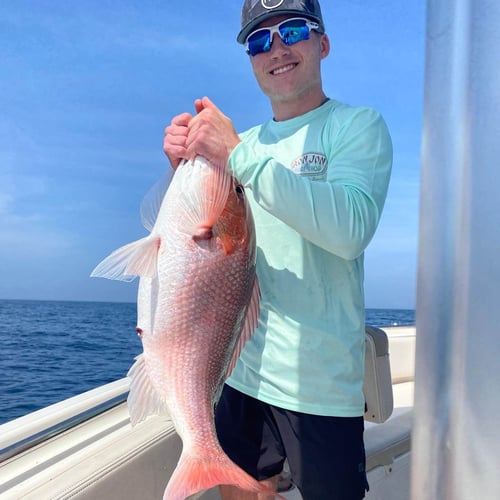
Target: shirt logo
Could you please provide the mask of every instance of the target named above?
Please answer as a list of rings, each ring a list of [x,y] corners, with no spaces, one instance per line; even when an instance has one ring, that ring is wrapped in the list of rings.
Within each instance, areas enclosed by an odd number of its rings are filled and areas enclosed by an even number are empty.
[[[278,7],[283,4],[284,0],[261,0],[261,3],[264,8],[269,9],[273,9]]]
[[[291,162],[290,169],[297,174],[310,177],[319,180],[324,179],[328,166],[328,162],[326,157],[324,154],[320,153],[309,152],[302,155]]]

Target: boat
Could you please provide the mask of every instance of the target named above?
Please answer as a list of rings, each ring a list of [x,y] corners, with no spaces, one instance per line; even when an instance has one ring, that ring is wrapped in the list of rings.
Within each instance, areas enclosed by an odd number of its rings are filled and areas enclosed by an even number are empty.
[[[6,423],[0,426],[0,499],[29,499],[148,500],[160,499],[180,456],[182,444],[169,418],[155,416],[132,428],[130,423],[126,399],[130,382],[125,378],[68,399]],[[368,326],[366,330],[365,395],[367,406],[365,414],[365,436],[367,456],[367,471],[370,487],[367,499],[401,500],[409,496],[410,454],[410,441],[414,388],[415,326],[390,327],[382,329]],[[216,488],[200,494],[196,498],[214,500],[220,498]],[[295,488],[284,494],[289,500],[301,499],[299,491]]]

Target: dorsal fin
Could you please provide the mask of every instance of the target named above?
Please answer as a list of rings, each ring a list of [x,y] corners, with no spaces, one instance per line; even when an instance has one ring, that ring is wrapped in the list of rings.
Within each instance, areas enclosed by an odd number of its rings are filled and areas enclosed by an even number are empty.
[[[153,186],[146,194],[141,204],[140,210],[142,225],[151,232],[154,226],[164,197],[172,180],[174,173],[173,169],[168,169],[165,173]]]

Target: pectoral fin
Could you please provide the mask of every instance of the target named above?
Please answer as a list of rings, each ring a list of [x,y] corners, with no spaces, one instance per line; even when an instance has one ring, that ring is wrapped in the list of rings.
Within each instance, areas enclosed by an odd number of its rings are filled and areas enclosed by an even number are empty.
[[[131,281],[137,276],[148,277],[153,278],[157,272],[157,259],[158,251],[161,241],[159,237],[155,237],[151,236],[141,239],[124,246],[116,250],[106,258],[92,271],[91,276],[124,281]]]

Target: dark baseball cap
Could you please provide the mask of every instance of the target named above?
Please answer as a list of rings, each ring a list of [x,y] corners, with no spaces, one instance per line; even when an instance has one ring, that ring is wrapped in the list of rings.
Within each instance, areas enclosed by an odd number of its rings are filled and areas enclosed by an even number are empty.
[[[242,10],[241,19],[241,30],[236,38],[239,43],[244,44],[248,36],[260,23],[269,18],[281,15],[290,15],[304,17],[317,22],[320,26],[318,32],[323,33],[325,30],[321,10],[318,0],[245,0]]]

